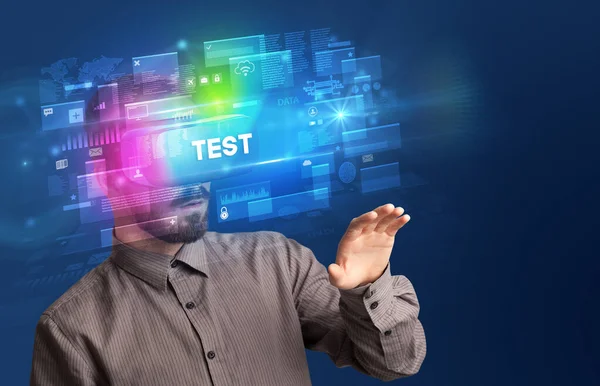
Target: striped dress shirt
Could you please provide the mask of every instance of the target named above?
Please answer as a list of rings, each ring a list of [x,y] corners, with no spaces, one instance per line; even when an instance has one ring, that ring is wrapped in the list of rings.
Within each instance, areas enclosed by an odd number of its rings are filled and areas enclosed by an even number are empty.
[[[256,232],[229,234],[209,232],[197,242],[184,245],[174,257],[135,249],[125,244],[116,244],[110,257],[82,278],[43,313],[36,327],[31,378],[33,385],[310,385],[310,378],[304,348],[327,353],[338,367],[351,366],[359,371],[383,380],[390,380],[417,373],[424,358],[426,347],[423,329],[418,319],[419,306],[415,292],[409,280],[402,276],[391,276],[389,265],[383,275],[373,283],[350,290],[340,290],[330,284],[326,270],[309,249],[277,232]]]

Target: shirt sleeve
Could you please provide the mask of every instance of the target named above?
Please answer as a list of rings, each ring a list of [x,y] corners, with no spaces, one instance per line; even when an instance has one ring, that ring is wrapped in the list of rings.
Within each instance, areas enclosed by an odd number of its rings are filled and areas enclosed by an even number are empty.
[[[387,381],[412,375],[418,372],[426,354],[426,342],[423,327],[418,319],[419,305],[413,286],[405,276],[391,276],[389,264],[382,276],[373,283],[350,290],[340,290],[330,284],[327,270],[315,257],[311,250],[301,245],[292,239],[288,239],[288,256],[294,300],[301,324],[304,341],[306,348],[327,353],[338,367],[351,366],[364,373],[379,379]]]
[[[85,386],[98,384],[95,379],[94,373],[84,357],[75,347],[52,318],[46,314],[43,314],[36,327],[36,331],[34,343],[32,367],[30,379],[30,385],[80,385]]]

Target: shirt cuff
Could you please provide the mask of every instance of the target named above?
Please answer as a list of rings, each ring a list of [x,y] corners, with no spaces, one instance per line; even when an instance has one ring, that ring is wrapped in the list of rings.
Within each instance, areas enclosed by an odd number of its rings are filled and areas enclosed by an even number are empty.
[[[340,289],[341,300],[347,307],[351,311],[362,316],[368,316],[378,328],[383,327],[378,325],[377,321],[385,319],[386,314],[392,311],[393,293],[393,280],[390,269],[389,263],[385,271],[375,282],[352,289],[344,290]]]

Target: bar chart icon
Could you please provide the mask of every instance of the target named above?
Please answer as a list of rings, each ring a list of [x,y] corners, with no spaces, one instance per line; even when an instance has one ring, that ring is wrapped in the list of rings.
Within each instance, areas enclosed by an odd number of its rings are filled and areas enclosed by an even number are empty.
[[[76,134],[71,134],[67,135],[66,139],[62,144],[62,151],[73,150],[91,147],[96,147],[109,144],[120,143],[121,135],[120,130],[118,125],[110,127],[105,127],[103,131],[83,132]]]

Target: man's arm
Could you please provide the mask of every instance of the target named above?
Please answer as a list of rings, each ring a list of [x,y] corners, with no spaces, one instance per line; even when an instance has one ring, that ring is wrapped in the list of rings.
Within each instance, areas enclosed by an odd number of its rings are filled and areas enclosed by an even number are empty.
[[[423,328],[418,319],[419,305],[415,292],[409,280],[403,276],[390,276],[389,255],[376,279],[364,284],[364,276],[351,269],[352,264],[346,264],[338,257],[337,261],[347,272],[339,276],[344,285],[333,286],[334,280],[322,264],[317,261],[312,251],[289,238],[287,244],[293,295],[300,320],[306,348],[327,353],[338,367],[351,366],[364,373],[382,380],[391,380],[414,374],[418,371],[425,357],[426,345]],[[362,263],[354,266],[366,273],[373,264],[361,267]],[[395,217],[388,207],[381,211]],[[397,225],[394,219],[388,219],[391,226]],[[350,285],[350,289],[339,289],[345,285]],[[380,259],[375,258],[375,263],[381,263]],[[357,287],[354,282],[362,284]]]
[[[75,347],[70,340],[51,317],[43,313],[37,325],[33,353],[33,360],[30,381],[30,385],[96,385],[97,383],[92,369],[84,357]]]

